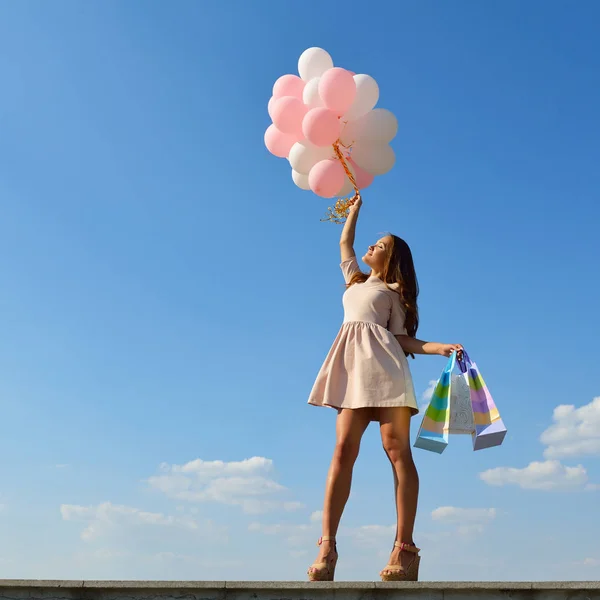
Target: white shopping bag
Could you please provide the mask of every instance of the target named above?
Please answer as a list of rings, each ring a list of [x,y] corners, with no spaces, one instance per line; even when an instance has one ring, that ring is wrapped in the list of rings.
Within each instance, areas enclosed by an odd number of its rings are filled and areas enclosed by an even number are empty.
[[[449,434],[471,434],[475,431],[475,427],[470,395],[470,389],[466,378],[466,374],[452,374],[451,383],[449,429]]]

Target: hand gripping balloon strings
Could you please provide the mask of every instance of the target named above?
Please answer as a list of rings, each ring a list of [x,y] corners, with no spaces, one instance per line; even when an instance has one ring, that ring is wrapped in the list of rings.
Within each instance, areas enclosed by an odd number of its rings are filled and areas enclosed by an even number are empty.
[[[352,197],[338,199],[333,207],[328,207],[326,218],[321,219],[321,221],[329,221],[338,224],[343,224],[348,216],[350,208],[354,201],[360,197],[360,192],[355,180],[354,176],[348,166],[341,150],[340,149],[341,140],[337,140],[333,145],[334,152],[341,163],[347,176],[349,179],[354,189],[354,193]]]

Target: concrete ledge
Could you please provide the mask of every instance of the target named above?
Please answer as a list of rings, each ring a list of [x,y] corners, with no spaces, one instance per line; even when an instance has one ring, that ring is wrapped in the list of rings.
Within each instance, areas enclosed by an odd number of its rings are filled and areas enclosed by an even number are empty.
[[[600,600],[600,581],[552,582],[438,582],[396,583],[370,582],[346,582],[322,583],[271,581],[267,582],[217,581],[134,581],[52,580],[0,580],[0,600],[329,600],[396,600],[512,600]]]

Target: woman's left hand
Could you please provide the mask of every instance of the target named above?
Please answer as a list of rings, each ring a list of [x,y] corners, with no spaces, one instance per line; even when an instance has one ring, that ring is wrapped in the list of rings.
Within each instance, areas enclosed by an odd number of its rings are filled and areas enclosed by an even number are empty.
[[[454,352],[459,352],[463,350],[463,346],[460,344],[439,344],[438,354],[448,357]]]

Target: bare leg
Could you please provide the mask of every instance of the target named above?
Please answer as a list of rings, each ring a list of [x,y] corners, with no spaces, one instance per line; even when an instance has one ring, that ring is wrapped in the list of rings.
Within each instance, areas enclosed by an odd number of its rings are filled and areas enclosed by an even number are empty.
[[[410,427],[411,413],[409,408],[400,407],[380,408],[380,428],[383,446],[392,466],[394,477],[395,498],[397,513],[397,522],[396,541],[407,543],[414,546],[413,533],[418,501],[419,481],[418,474],[412,456],[410,445]],[[416,557],[413,553],[404,551],[400,552],[398,548],[393,548],[389,563],[391,565],[400,565],[405,570]]]
[[[370,409],[342,409],[338,415],[336,425],[336,444],[329,470],[326,485],[323,512],[322,533],[323,537],[336,535],[343,511],[350,493],[353,468],[358,455],[362,437],[370,421],[371,415]],[[334,543],[330,541],[323,541],[316,563],[327,561],[331,553],[335,552]]]

